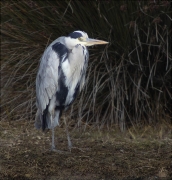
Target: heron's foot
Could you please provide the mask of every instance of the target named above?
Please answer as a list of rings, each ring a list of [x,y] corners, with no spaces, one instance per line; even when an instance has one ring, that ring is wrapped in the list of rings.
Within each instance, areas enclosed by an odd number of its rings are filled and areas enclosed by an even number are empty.
[[[69,151],[73,152],[77,152],[75,151],[80,152],[85,152],[91,150],[88,148],[81,148],[75,147],[71,147],[71,150]]]
[[[59,150],[54,147],[51,147],[50,151],[53,152],[55,152],[61,154],[69,154],[70,152]]]
[[[57,150],[56,149],[54,144],[53,143],[51,146],[51,151]]]

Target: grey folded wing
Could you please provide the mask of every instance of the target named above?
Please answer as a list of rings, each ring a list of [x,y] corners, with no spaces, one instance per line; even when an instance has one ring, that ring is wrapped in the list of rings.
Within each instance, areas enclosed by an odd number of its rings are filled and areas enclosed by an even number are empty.
[[[36,93],[37,103],[37,107],[39,110],[39,112],[43,114],[43,112],[46,108],[46,107],[49,103],[50,100],[55,94],[59,89],[58,83],[59,73],[59,67],[61,66],[62,58],[66,58],[67,56],[67,50],[65,51],[63,51],[63,57],[60,51],[62,47],[64,49],[65,46],[62,44],[58,42],[54,41],[54,43],[50,44],[50,45],[45,51],[42,57],[36,80]],[[53,48],[54,46],[55,48],[55,49]],[[59,54],[58,52],[59,50]]]

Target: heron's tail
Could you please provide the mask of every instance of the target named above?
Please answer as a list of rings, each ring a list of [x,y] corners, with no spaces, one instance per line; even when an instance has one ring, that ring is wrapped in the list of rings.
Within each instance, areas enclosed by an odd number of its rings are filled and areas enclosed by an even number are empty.
[[[59,119],[61,115],[61,110],[55,110],[54,117],[54,122],[53,121],[53,115],[51,119],[51,114],[49,113],[48,108],[46,108],[43,113],[43,115],[41,114],[39,110],[38,109],[36,114],[35,121],[35,125],[36,129],[38,129],[42,128],[43,132],[46,129],[52,129],[53,125],[53,123],[54,123],[54,127],[57,127],[55,126],[59,125]]]

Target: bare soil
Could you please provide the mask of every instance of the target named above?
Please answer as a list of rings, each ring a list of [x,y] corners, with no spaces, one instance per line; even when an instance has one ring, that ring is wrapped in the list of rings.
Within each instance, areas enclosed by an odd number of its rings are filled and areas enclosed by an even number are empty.
[[[83,128],[76,129],[72,128],[70,130],[71,139],[74,147],[70,153],[67,147],[67,140],[65,131],[63,126],[55,128],[55,138],[56,148],[64,152],[61,153],[53,152],[50,151],[51,137],[51,131],[44,133],[35,129],[33,121],[29,122],[23,121],[4,122],[0,121],[0,179],[15,179],[28,180],[32,179],[59,180],[98,180],[102,179],[106,180],[117,179],[121,180],[135,179],[139,180],[168,179],[172,179],[172,148],[171,127],[168,125],[159,126],[155,128],[148,126],[140,130],[129,129],[125,134],[113,129],[115,128],[99,130],[97,128],[89,127],[84,131]]]

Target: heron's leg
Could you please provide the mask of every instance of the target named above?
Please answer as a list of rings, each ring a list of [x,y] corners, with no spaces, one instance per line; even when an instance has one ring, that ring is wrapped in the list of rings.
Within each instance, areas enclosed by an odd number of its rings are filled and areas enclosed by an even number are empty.
[[[72,144],[69,133],[68,129],[68,125],[66,121],[66,118],[64,116],[64,121],[67,135],[68,145],[69,150],[71,151],[72,145]]]
[[[52,115],[51,115],[52,129],[52,145],[51,150],[54,150],[55,149],[54,136],[54,127],[55,129],[54,123],[54,119]]]
[[[57,150],[55,147],[55,141],[54,143],[55,138],[54,134],[55,132],[55,123],[54,114],[53,112],[51,116],[52,128],[52,142],[51,151],[56,152],[62,154],[66,153],[65,154],[67,153],[68,155],[68,152],[60,151],[62,150]],[[70,142],[70,138],[68,134],[69,139],[68,137],[68,144],[72,144]]]

